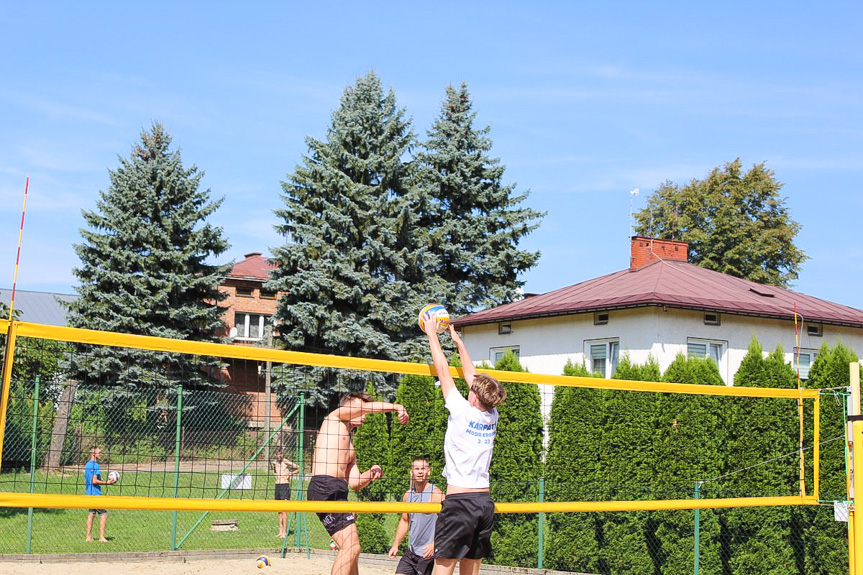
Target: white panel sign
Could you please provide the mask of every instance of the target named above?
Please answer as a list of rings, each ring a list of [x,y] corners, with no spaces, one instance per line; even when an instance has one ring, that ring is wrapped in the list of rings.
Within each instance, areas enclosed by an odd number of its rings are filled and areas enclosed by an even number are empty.
[[[245,474],[238,475],[230,474],[221,474],[221,489],[249,490],[252,489],[252,479],[251,475]]]

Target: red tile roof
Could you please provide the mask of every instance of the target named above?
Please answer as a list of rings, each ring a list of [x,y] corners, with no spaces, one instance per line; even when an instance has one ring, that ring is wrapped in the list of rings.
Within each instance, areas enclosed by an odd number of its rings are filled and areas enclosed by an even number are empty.
[[[235,264],[227,274],[228,277],[264,281],[269,280],[269,270],[276,269],[276,265],[271,263],[269,259],[264,257],[259,253],[251,253],[246,255],[244,260]]]
[[[683,261],[660,260],[634,270],[628,269],[560,289],[468,315],[453,321],[456,326],[476,325],[496,322],[627,308],[661,306],[721,312],[733,314],[794,320],[794,305],[804,321],[856,327],[863,327],[863,311],[781,288],[757,283],[701,268]]]

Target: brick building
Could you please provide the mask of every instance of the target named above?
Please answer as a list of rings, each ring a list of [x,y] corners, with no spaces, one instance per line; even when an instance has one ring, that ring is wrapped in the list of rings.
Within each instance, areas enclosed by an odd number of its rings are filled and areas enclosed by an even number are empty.
[[[273,318],[276,310],[279,293],[265,289],[264,284],[269,278],[269,271],[276,267],[259,252],[245,254],[245,259],[235,264],[227,274],[219,289],[226,297],[218,306],[224,310],[223,317],[224,328],[222,334],[235,345],[268,347],[272,344],[269,336]],[[248,399],[246,414],[250,427],[264,427],[267,412],[266,403],[267,364],[242,360],[228,360],[222,375],[228,385],[226,389],[232,392],[246,395]],[[271,427],[278,426],[279,416],[275,394],[271,394],[270,401]]]

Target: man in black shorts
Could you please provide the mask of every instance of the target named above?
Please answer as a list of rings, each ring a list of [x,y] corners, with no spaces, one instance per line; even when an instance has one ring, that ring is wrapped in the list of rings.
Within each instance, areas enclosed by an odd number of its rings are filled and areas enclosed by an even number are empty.
[[[449,415],[444,443],[445,466],[442,474],[448,481],[446,496],[435,527],[435,575],[451,575],[459,562],[459,575],[477,575],[483,558],[491,555],[491,535],[494,525],[494,504],[489,495],[489,471],[498,419],[497,407],[506,399],[506,392],[502,385],[493,377],[477,372],[463,342],[451,324],[448,330],[461,358],[463,375],[469,389],[467,399],[460,394],[449,370],[449,364],[440,344],[434,321],[425,321],[424,330],[427,334],[434,366]]]
[[[299,466],[293,462],[284,458],[283,448],[279,448],[276,452],[276,458],[272,462],[271,466],[275,477],[275,487],[274,498],[277,500],[290,500],[291,478],[299,472]],[[287,534],[287,513],[283,512],[278,512],[279,530],[279,538],[284,539]]]
[[[374,401],[370,395],[363,393],[352,393],[343,397],[338,408],[326,416],[317,435],[312,464],[312,474],[307,493],[309,501],[347,501],[348,488],[358,491],[382,476],[381,466],[375,465],[361,474],[356,465],[356,457],[353,445],[352,431],[361,425],[368,413],[396,412],[399,422],[404,425],[409,421],[408,413],[402,405]],[[331,513],[317,513],[317,515],[339,549],[331,571],[331,575],[353,575],[357,573],[360,548],[354,513]]]
[[[392,560],[398,555],[399,547],[406,534],[410,533],[409,544],[398,564],[395,573],[399,575],[431,575],[434,567],[434,536],[437,513],[404,513],[397,527],[393,542],[388,554]],[[403,503],[439,503],[443,501],[443,492],[430,482],[430,467],[428,459],[423,456],[417,456],[412,460],[410,489],[403,495]]]

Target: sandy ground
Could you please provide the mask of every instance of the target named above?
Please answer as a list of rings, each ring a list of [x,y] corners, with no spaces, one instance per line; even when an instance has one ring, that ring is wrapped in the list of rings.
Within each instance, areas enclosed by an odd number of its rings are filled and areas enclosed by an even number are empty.
[[[53,562],[38,563],[28,560],[19,560],[15,562],[0,561],[0,573],[7,575],[91,575],[95,572],[128,575],[149,575],[155,573],[162,575],[275,575],[279,574],[296,575],[316,575],[329,574],[332,564],[331,558],[313,556],[308,559],[303,555],[289,555],[284,559],[270,555],[272,566],[268,568],[257,569],[254,554],[245,559],[207,559],[199,558],[189,559],[185,562],[176,559],[164,560],[155,559],[149,560],[107,561],[103,560],[93,561]],[[373,564],[361,561],[359,572],[364,575],[393,575],[397,563],[394,559],[391,567],[384,567],[379,563]]]

